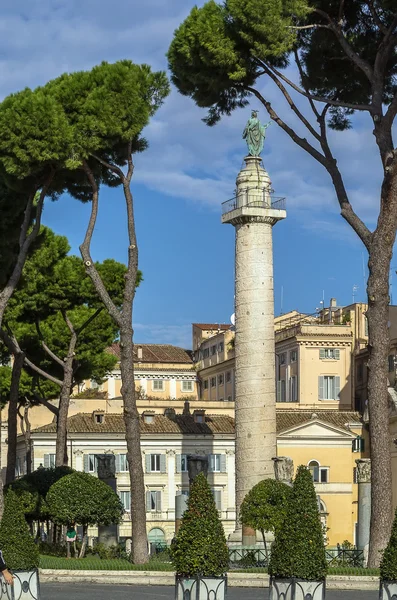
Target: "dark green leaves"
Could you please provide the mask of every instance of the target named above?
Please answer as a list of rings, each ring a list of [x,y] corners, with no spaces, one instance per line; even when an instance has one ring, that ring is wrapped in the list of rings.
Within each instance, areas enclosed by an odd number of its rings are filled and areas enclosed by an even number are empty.
[[[35,543],[29,531],[28,525],[25,519],[23,508],[21,502],[13,490],[11,489],[6,493],[4,511],[0,526],[0,547],[3,553],[6,564],[9,568],[14,569],[27,570],[37,568],[39,564],[39,558],[38,547]]]
[[[278,530],[283,524],[285,519],[289,496],[291,492],[291,488],[281,482],[271,479],[267,479],[260,482],[252,488],[243,501],[240,512],[240,519],[243,524],[257,530],[265,532]]]

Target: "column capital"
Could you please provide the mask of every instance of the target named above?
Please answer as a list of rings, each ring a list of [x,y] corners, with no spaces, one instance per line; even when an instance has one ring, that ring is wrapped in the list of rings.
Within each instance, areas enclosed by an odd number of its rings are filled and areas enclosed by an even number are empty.
[[[275,479],[284,483],[292,483],[294,469],[293,460],[289,457],[281,456],[272,458],[274,465]]]
[[[371,459],[367,458],[362,459],[358,459],[355,461],[357,466],[357,480],[358,484],[363,483],[371,483]]]

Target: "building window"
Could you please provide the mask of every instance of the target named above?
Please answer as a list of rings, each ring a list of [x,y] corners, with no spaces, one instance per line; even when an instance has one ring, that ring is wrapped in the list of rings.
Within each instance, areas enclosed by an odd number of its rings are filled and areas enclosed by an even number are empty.
[[[221,374],[219,375],[218,376],[218,385],[223,385],[224,381],[224,376],[225,375]]]
[[[104,421],[104,414],[98,413],[96,413],[95,416],[95,422],[98,424],[102,424]]]
[[[152,454],[151,457],[151,472],[160,472],[161,470],[160,462],[161,460],[161,455],[159,454]]]
[[[394,355],[389,355],[388,358],[388,370],[389,372],[393,372],[395,369],[395,359]]]
[[[321,467],[318,461],[312,460],[308,465],[309,471],[311,472],[314,483],[328,483],[329,467]]]
[[[279,380],[277,383],[277,402],[286,402],[286,382],[283,378],[283,380]]]
[[[298,354],[297,350],[294,350],[290,352],[290,362],[292,363],[297,361]]]
[[[125,454],[118,454],[120,455],[116,455],[116,470],[119,472],[128,472],[129,468],[128,467],[127,455]]]
[[[211,377],[211,387],[216,387],[216,377]]]
[[[297,380],[297,376],[291,376],[289,382],[289,401],[292,402],[297,402],[298,400]]]
[[[164,391],[164,381],[159,379],[157,380],[153,380],[152,383],[152,387],[153,391]]]
[[[207,379],[203,381],[204,385],[204,388],[205,390],[208,389],[208,379]]]
[[[55,468],[55,459],[56,455],[54,454],[45,454],[44,457],[44,468]]]
[[[152,512],[150,511],[160,512],[161,510],[161,491],[148,491],[146,494],[146,505],[147,511]]]
[[[225,343],[221,342],[219,344],[219,352],[223,352],[224,348],[224,344]]]
[[[326,359],[339,360],[340,358],[340,350],[335,348],[320,348],[320,359]]]
[[[177,472],[186,472],[188,471],[187,460],[187,455],[185,454],[180,454],[182,455],[177,455]]]
[[[352,441],[352,452],[356,453],[357,452],[364,452],[365,450],[365,440],[360,436],[359,436]]]
[[[212,345],[211,348],[211,356],[215,355],[217,350],[217,346],[216,345]]]
[[[93,454],[85,454],[84,457],[84,471],[89,473],[93,473],[97,472],[97,459],[95,455]]]
[[[226,383],[230,383],[231,381],[231,371],[227,371],[229,372],[226,372]]]
[[[209,348],[205,348],[203,351],[203,358],[205,359],[209,357]]]
[[[224,454],[210,454],[209,457],[209,471],[212,472],[217,472],[226,473],[226,455]]]
[[[193,381],[182,381],[182,391],[185,392],[193,392]]]
[[[216,509],[219,511],[223,510],[222,509],[221,502],[221,497],[222,493],[221,490],[211,489],[213,490],[211,490],[214,497]]]
[[[283,353],[279,355],[279,357],[280,365],[284,365],[286,362],[286,353]]]
[[[131,510],[131,495],[130,491],[119,491],[118,493],[125,512],[130,512]]]
[[[340,376],[319,376],[319,400],[338,400],[340,392]]]

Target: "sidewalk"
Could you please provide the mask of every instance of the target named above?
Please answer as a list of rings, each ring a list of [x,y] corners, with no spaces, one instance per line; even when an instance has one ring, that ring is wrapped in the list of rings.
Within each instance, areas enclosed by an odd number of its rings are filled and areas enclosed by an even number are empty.
[[[150,571],[97,571],[90,570],[84,571],[55,570],[41,569],[40,574],[40,581],[44,583],[81,583],[125,585],[174,586],[174,574],[170,572]],[[375,576],[347,576],[329,575],[327,579],[327,590],[379,590],[379,578]],[[253,588],[267,588],[269,584],[269,575],[261,573],[243,573],[229,572],[228,577],[228,587]]]

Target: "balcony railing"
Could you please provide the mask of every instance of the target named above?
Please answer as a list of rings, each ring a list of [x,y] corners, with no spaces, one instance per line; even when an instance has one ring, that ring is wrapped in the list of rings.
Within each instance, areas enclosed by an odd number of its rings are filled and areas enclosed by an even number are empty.
[[[234,210],[237,208],[249,207],[254,208],[265,208],[277,210],[285,210],[286,202],[285,197],[276,197],[269,193],[268,188],[259,189],[257,188],[248,188],[243,190],[236,196],[222,203],[222,214],[225,214]]]

